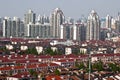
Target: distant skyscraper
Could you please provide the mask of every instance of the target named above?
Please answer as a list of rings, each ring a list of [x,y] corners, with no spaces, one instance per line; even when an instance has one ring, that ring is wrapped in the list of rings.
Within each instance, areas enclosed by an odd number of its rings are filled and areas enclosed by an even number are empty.
[[[2,36],[2,34],[3,24],[2,20],[3,22],[3,18],[0,17],[0,36]]]
[[[22,21],[21,22],[20,18],[14,17],[13,20],[8,17],[5,17],[3,21],[3,32],[2,30],[3,34],[3,37],[22,37],[24,34],[24,25]]]
[[[61,34],[60,39],[64,39],[73,40],[85,41],[86,32],[86,28],[85,24],[81,23],[73,23],[75,24],[71,23],[63,23],[65,24],[61,25]]]
[[[68,17],[65,22],[72,23],[73,24],[74,23],[74,19],[70,17]]]
[[[101,36],[100,34],[100,40],[104,40],[103,41],[107,39],[108,38],[107,35],[110,31],[109,28],[101,28],[100,32]]]
[[[106,19],[105,18],[101,18],[100,21],[101,23],[100,28],[106,28]]]
[[[24,15],[24,25],[25,23],[24,32],[24,36],[25,36],[29,35],[27,33],[27,26],[30,22],[30,24],[35,24],[36,16],[36,15],[31,9],[25,14]]]
[[[116,20],[117,19],[113,18],[111,20],[111,29],[115,30],[116,28]]]
[[[111,21],[112,17],[109,15],[107,15],[106,18],[106,28],[111,28]]]
[[[37,19],[37,22],[42,23],[40,24],[49,23],[49,17],[44,15],[44,16],[39,15]]]
[[[27,24],[31,23],[35,24],[36,14],[31,10],[29,10],[28,13],[24,14],[24,20],[25,24]]]
[[[115,29],[117,33],[120,33],[120,20],[118,18],[115,22]],[[119,15],[118,17],[120,17]]]
[[[65,23],[61,25],[61,30],[60,28],[61,32],[60,30],[61,35],[60,33],[60,39],[65,39],[72,40],[73,38],[73,24],[71,23],[67,23],[69,22]]]
[[[11,34],[12,37],[20,37],[21,33],[21,29],[20,31],[21,25],[20,26],[21,23],[20,18],[14,17],[12,21],[12,25],[11,30],[12,31]]]
[[[26,32],[26,36],[32,38],[38,38],[36,37],[43,38],[49,38],[50,36],[50,24],[47,23],[43,24],[39,23],[33,24],[34,23],[29,23],[28,25],[27,23],[27,27],[26,30],[27,28]]]
[[[62,11],[62,10],[59,9],[61,8],[56,8],[50,16],[50,22],[51,28],[50,33],[51,31],[51,37],[56,38],[60,38],[60,25],[64,23],[65,19],[64,15]]]
[[[12,23],[11,18],[7,17],[5,17],[3,21],[3,32],[2,30],[3,34],[3,37],[10,37],[11,35],[11,31]]]
[[[100,22],[99,17],[95,11],[93,9],[88,17],[87,26],[86,36],[86,40],[99,40],[100,34]]]
[[[85,23],[76,23],[76,40],[83,41],[85,41],[86,37],[86,27]]]
[[[73,40],[77,40],[77,27],[75,23],[74,22],[73,29]]]

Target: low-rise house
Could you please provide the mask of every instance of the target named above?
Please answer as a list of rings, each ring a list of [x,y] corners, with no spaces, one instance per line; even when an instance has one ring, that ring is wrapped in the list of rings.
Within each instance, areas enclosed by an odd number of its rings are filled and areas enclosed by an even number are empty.
[[[38,53],[39,54],[43,52],[43,47],[41,46],[36,46],[36,49]]]
[[[71,47],[66,47],[65,50],[65,54],[67,55],[72,54],[72,50]]]
[[[37,64],[29,65],[15,66],[1,67],[0,70],[0,74],[3,74],[1,73],[6,74],[15,74],[21,72],[29,72],[30,69],[31,71],[31,69],[35,71],[41,71],[51,69],[55,69],[60,68],[60,65],[54,63],[50,63],[46,64],[47,63],[43,63],[41,64]]]
[[[7,80],[37,80],[37,78],[33,75],[29,74],[31,73],[25,72],[23,73],[16,74],[12,76],[9,76],[8,75]]]
[[[53,61],[53,63],[55,63],[63,67],[66,67],[75,66],[75,60],[73,59],[62,59],[64,60]]]

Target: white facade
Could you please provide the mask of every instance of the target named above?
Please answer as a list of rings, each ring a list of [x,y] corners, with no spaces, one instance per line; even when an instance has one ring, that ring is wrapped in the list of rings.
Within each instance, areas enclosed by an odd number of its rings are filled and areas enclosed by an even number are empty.
[[[57,50],[57,47],[51,47],[52,50],[55,51]]]
[[[27,50],[29,48],[26,46],[21,46],[21,50]]]
[[[112,19],[110,15],[107,15],[106,18],[106,28],[111,28],[111,19]]]
[[[8,38],[13,37],[19,37],[23,36],[24,30],[24,24],[23,23],[19,18],[15,17],[12,19],[8,17],[5,17],[3,21],[3,37],[10,37]]]
[[[60,8],[56,8],[50,16],[50,20],[51,28],[50,33],[51,31],[51,36],[55,38],[60,38],[60,25],[64,23],[65,18],[63,13],[61,9],[60,11]]]
[[[5,17],[3,21],[3,37],[10,37],[11,35],[12,20],[8,17]]]
[[[6,45],[6,48],[10,50],[14,49],[13,48],[13,46],[11,45]]]
[[[60,39],[62,39],[73,40],[73,31],[74,33],[73,29],[74,25],[71,23],[65,22],[67,23],[62,24],[61,26],[61,30],[60,34],[61,32]]]
[[[95,11],[93,9],[88,17],[87,26],[86,36],[86,40],[99,40],[100,34],[100,22],[99,17]]]
[[[63,28],[64,30],[63,25],[61,25],[61,27],[60,31],[61,29],[60,34],[60,39],[63,39],[63,34],[64,36],[63,30]]]
[[[72,49],[68,47],[66,48],[65,49],[65,54],[67,55],[72,54]]]
[[[7,77],[7,80],[21,80],[19,78],[11,77]]]
[[[87,53],[87,49],[85,48],[80,48],[80,52],[84,54]]]
[[[26,28],[26,32],[25,33],[27,37],[38,38],[36,37],[43,38],[49,38],[50,36],[50,24],[47,23],[43,24],[39,23],[33,24],[34,23],[30,23],[28,24],[27,24]]]
[[[35,25],[35,21],[36,15],[31,9],[24,15],[24,20],[25,24],[34,23]]]
[[[39,55],[43,50],[43,47],[40,46],[36,46],[36,49]]]
[[[77,34],[76,36],[77,32],[77,26],[75,24],[73,27],[73,40],[76,40],[77,38]]]

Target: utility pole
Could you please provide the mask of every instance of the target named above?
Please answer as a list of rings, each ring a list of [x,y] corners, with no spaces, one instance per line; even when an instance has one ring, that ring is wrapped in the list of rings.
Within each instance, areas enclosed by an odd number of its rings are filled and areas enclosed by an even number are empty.
[[[88,80],[91,80],[91,76],[90,78],[91,72],[91,53],[89,53],[89,75]]]
[[[90,51],[91,53],[91,48],[90,47],[92,46],[88,46],[88,50],[87,48],[88,52],[87,50],[88,54],[88,58],[89,64],[89,70],[88,68],[89,71],[88,76],[88,80],[91,80],[91,76],[90,78],[91,72],[91,55]]]

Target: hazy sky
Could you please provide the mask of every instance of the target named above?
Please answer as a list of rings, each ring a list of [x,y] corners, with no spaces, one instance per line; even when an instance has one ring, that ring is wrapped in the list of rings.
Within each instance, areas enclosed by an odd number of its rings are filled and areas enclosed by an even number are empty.
[[[63,11],[65,16],[67,17],[71,17],[76,19],[80,18],[83,14],[87,17],[91,10],[93,9],[97,12],[100,17],[104,17],[108,14],[112,15],[113,16],[117,16],[118,11],[120,11],[120,0],[0,0],[0,16],[2,17],[7,16],[14,17],[12,16],[17,16],[21,18],[23,18],[24,14],[25,13],[29,10],[27,9],[32,9],[35,13],[43,15],[44,14],[48,15],[49,16],[52,11],[57,7],[58,7]]]

